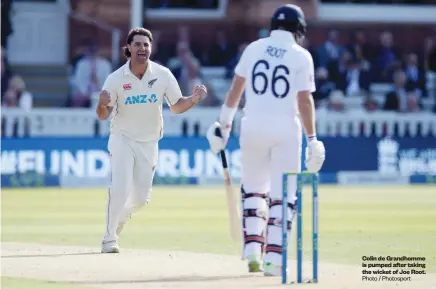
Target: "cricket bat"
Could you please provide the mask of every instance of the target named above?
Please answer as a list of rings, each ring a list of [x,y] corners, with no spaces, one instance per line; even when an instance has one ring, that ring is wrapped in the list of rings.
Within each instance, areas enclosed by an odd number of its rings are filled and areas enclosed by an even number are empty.
[[[229,171],[226,155],[223,149],[220,153],[222,163],[226,194],[228,208],[230,233],[233,240],[236,242],[240,241],[242,236],[241,219],[239,205],[239,199],[234,190],[233,190],[230,172]],[[221,131],[218,127],[216,133],[217,136],[221,136]]]

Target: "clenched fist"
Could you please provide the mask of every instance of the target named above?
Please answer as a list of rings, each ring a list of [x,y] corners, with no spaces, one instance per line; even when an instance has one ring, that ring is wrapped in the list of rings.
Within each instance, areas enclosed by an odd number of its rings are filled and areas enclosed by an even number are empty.
[[[192,98],[194,102],[195,103],[196,103],[202,99],[207,94],[207,90],[205,86],[203,85],[198,85],[193,89],[193,93]]]
[[[105,90],[104,90],[100,92],[99,96],[99,100],[98,105],[101,106],[108,106],[109,102],[110,104],[111,98],[109,92],[108,92]]]

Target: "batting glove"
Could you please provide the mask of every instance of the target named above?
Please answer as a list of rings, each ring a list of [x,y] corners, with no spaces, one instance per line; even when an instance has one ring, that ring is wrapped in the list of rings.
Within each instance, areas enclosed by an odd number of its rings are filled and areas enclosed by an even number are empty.
[[[325,160],[325,149],[324,144],[320,141],[316,140],[312,140],[314,141],[309,142],[306,149],[306,158],[305,163],[307,171],[314,173],[317,173],[321,168]]]
[[[217,153],[225,149],[230,133],[230,129],[227,127],[223,127],[220,123],[216,122],[214,122],[209,128],[206,134],[206,136],[210,146],[212,152]]]

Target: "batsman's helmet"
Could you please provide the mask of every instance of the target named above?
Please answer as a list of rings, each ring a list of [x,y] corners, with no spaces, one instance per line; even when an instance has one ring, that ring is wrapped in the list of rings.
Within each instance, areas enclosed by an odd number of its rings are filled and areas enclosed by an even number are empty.
[[[302,37],[306,34],[307,26],[304,14],[301,8],[298,6],[290,4],[285,4],[287,5],[283,5],[276,10],[271,19],[270,30],[278,30],[280,27],[290,32],[296,33],[297,36]]]

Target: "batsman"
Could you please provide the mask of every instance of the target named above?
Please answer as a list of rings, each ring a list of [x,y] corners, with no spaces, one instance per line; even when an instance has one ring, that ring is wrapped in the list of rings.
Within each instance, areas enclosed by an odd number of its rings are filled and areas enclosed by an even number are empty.
[[[312,94],[315,90],[313,60],[309,52],[300,45],[306,33],[306,23],[304,14],[300,7],[288,4],[277,9],[271,19],[270,36],[253,42],[247,46],[238,63],[231,86],[221,110],[218,122],[213,123],[206,134],[212,151],[217,153],[225,148],[241,96],[244,91],[246,99],[243,117],[241,121],[239,144],[241,149],[242,176],[241,181],[242,215],[244,243],[243,258],[247,259],[250,272],[264,272],[264,276],[281,276],[282,236],[281,232],[282,214],[282,175],[286,172],[301,172],[301,163],[303,128],[307,142],[305,165],[308,172],[319,172],[325,160],[325,149],[323,143],[317,139],[315,127],[315,112]],[[288,206],[288,229],[290,234],[296,206],[296,176],[289,177],[288,188],[290,195]]]

